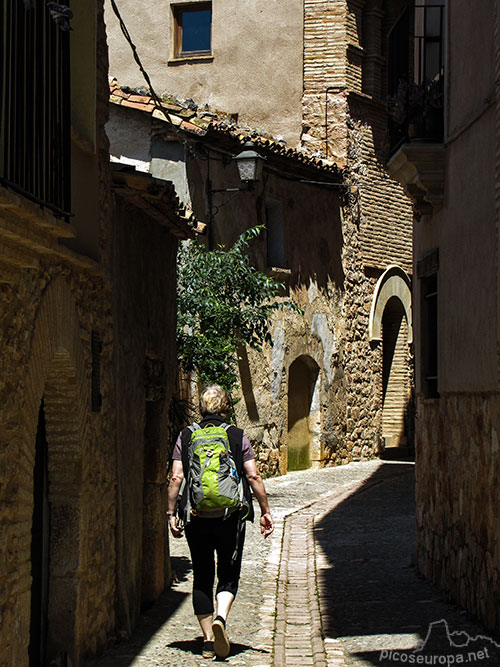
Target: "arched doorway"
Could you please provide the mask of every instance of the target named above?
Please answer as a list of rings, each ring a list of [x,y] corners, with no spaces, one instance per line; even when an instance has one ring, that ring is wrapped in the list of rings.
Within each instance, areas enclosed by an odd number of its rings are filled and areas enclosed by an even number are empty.
[[[32,500],[30,522],[31,543],[28,549],[32,582],[30,597],[29,616],[26,620],[25,645],[28,649],[30,667],[36,667],[48,664],[58,656],[68,656],[75,665],[79,663],[78,620],[82,612],[81,584],[84,573],[82,567],[83,552],[82,507],[83,450],[88,441],[87,424],[89,393],[78,319],[70,290],[63,279],[56,279],[47,289],[37,315],[30,354],[22,412],[32,458]]]
[[[408,345],[412,342],[411,298],[410,280],[408,276],[400,267],[392,265],[380,276],[374,291],[369,324],[369,336],[372,343],[382,343],[382,375],[381,382],[382,404],[382,418],[381,433],[385,447],[408,446],[407,418],[411,397],[411,365]]]
[[[319,409],[317,403],[318,386],[319,366],[310,356],[300,356],[289,366],[288,389],[288,470],[302,470],[311,467],[311,447],[313,443],[315,431],[315,423],[318,418]]]
[[[44,404],[42,399],[39,411],[35,448],[35,455],[33,479],[33,509],[31,539],[31,580],[30,637],[28,650],[30,667],[42,666],[46,664],[46,652],[48,621],[49,553],[50,529],[50,507],[48,491],[48,453]]]
[[[408,379],[408,367],[407,324],[403,305],[398,297],[391,297],[387,303],[382,318],[382,346],[383,352],[382,375],[382,435],[386,447],[394,447],[406,445],[405,423],[409,396]]]

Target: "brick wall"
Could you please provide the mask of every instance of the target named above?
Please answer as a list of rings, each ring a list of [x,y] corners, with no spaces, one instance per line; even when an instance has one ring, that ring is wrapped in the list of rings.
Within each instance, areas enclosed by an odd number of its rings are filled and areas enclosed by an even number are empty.
[[[412,274],[412,207],[400,185],[388,177],[385,166],[387,155],[387,115],[383,99],[385,72],[382,54],[384,48],[382,27],[392,20],[376,0],[351,0],[331,2],[304,1],[304,47],[303,144],[347,166],[349,182],[357,189],[357,201],[344,209],[342,261],[346,279],[342,304],[342,325],[339,340],[339,372],[344,376],[334,392],[333,402],[338,413],[333,419],[337,426],[337,444],[326,458],[336,462],[376,453],[382,441],[382,346],[371,347],[368,340],[368,317],[377,277],[392,263]],[[404,371],[391,380],[396,395],[407,397],[412,379],[410,355],[406,341],[402,347]]]

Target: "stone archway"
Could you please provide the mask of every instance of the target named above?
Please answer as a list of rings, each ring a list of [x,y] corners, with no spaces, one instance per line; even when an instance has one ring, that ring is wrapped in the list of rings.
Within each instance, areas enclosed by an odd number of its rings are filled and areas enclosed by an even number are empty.
[[[288,379],[288,434],[287,438],[288,450],[288,470],[299,470],[308,468],[321,459],[319,439],[320,428],[319,391],[320,381],[319,366],[311,357],[303,355],[295,359],[289,368]]]
[[[379,279],[375,288],[370,315],[369,328],[370,342],[382,342],[382,379],[381,383],[382,403],[382,436],[386,447],[402,446],[407,445],[406,425],[410,394],[409,352],[408,346],[412,341],[411,294],[409,277],[400,267],[390,266]]]
[[[47,289],[37,314],[26,381],[25,398],[21,411],[25,425],[25,451],[31,452],[30,463],[35,467],[37,434],[39,440],[41,405],[43,401],[47,458],[49,527],[48,537],[48,591],[46,628],[47,664],[58,653],[68,654],[75,665],[79,663],[78,648],[78,625],[80,594],[82,540],[81,517],[82,452],[86,437],[87,406],[89,402],[89,390],[84,371],[85,363],[76,309],[69,287],[62,278],[57,278]],[[26,618],[25,637],[30,637],[30,621]],[[31,507],[35,516],[37,510],[32,501]]]
[[[407,327],[405,314],[403,306],[398,297],[392,297],[387,303],[383,313],[382,324],[383,337],[382,350],[383,355],[382,372],[382,435],[386,447],[402,446],[407,444],[405,429],[409,395],[408,353],[407,340]]]
[[[403,306],[408,327],[407,334],[407,340],[408,344],[412,343],[413,339],[411,303],[411,284],[410,279],[406,272],[397,265],[390,265],[380,277],[375,288],[372,300],[369,322],[369,340],[372,342],[378,342],[382,341],[382,319],[385,308],[389,300],[393,297],[397,297],[401,302]]]

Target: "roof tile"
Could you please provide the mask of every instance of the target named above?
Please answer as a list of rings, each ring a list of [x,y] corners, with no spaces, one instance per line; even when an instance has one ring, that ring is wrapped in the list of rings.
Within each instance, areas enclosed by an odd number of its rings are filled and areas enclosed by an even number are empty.
[[[110,99],[112,103],[151,113],[154,118],[179,128],[180,130],[200,136],[204,136],[208,133],[224,135],[243,144],[250,139],[257,146],[265,148],[272,153],[290,158],[311,166],[338,177],[342,177],[342,167],[311,152],[301,148],[293,148],[287,145],[282,138],[277,139],[265,133],[237,124],[231,116],[222,112],[211,110],[206,105],[202,110],[193,103],[188,106],[179,102],[168,95],[162,95],[162,109],[157,108],[155,101],[149,96],[137,93],[143,93],[144,89],[136,92],[126,87],[121,88],[115,78],[110,83]]]

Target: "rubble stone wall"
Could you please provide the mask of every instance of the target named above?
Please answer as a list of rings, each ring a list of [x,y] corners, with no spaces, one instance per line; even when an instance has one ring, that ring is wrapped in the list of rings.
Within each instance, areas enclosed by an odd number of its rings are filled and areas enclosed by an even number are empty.
[[[45,397],[52,532],[51,537],[51,596],[49,600],[49,647],[70,653],[76,666],[80,655],[103,644],[114,623],[114,454],[113,419],[110,413],[111,373],[111,339],[105,332],[111,329],[103,311],[104,298],[101,279],[42,261],[38,270],[21,271],[17,280],[2,284],[2,374],[0,390],[2,404],[1,501],[2,548],[0,578],[4,582],[0,604],[2,612],[1,636],[9,639],[0,648],[0,665],[27,665],[31,592],[31,526],[33,507],[33,473],[35,442],[40,402]],[[101,388],[103,407],[100,412],[90,412],[91,330],[103,332],[103,349],[101,357]]]
[[[419,399],[417,407],[416,434],[417,551],[419,568],[424,575],[450,594],[454,600],[480,618],[488,628],[496,632],[500,631],[500,617],[498,605],[500,594],[500,532],[498,520],[498,508],[500,504],[500,447],[499,443],[500,423],[500,399],[498,394],[479,395],[447,395],[435,400]]]

